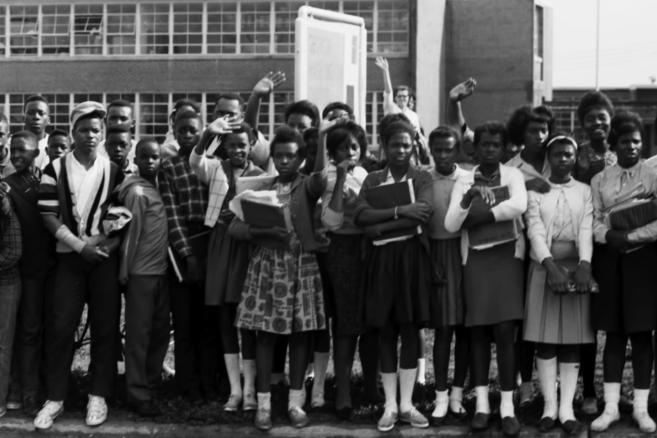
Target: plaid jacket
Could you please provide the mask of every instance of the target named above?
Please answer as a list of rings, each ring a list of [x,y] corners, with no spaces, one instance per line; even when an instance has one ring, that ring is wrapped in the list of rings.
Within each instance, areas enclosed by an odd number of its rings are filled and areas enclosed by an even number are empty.
[[[191,224],[196,228],[203,225],[208,202],[208,189],[201,182],[189,165],[189,157],[174,156],[163,161],[157,179],[160,192],[166,210],[169,232],[169,241],[180,258],[185,258],[193,253],[189,242]]]

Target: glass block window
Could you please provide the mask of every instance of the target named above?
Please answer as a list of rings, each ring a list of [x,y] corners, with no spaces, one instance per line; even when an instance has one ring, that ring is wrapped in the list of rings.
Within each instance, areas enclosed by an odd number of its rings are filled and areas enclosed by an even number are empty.
[[[163,142],[169,128],[168,123],[168,93],[140,93],[139,118],[139,136],[154,136],[159,142]]]
[[[299,7],[305,4],[299,1],[283,1],[275,3],[275,30],[274,34],[275,44],[275,53],[294,53],[294,44],[295,21]]]
[[[111,55],[116,54],[134,54],[136,41],[136,6],[133,4],[107,4],[107,18],[106,35],[107,53]]]
[[[207,3],[207,54],[228,53],[236,53],[237,31],[236,27],[237,17],[237,3],[225,3]]]
[[[378,12],[377,33],[377,44],[376,51],[380,53],[404,53],[408,52],[409,28],[409,7],[408,2],[401,0],[384,0],[377,3]]]
[[[169,4],[140,4],[141,33],[140,40],[141,53],[146,55],[153,54],[169,54]]]
[[[270,53],[270,2],[243,2],[241,5],[241,25],[240,30],[241,36],[240,47],[241,53],[251,54],[252,53]]]
[[[359,16],[364,19],[366,28],[368,33],[367,52],[373,52],[373,40],[371,37],[373,28],[374,14],[374,0],[364,0],[362,1],[344,1],[343,6],[343,12],[347,14]]]
[[[174,54],[200,54],[202,51],[202,39],[203,3],[174,3],[173,8],[173,50]]]
[[[74,32],[75,54],[102,54],[102,31],[103,9],[102,4],[87,4],[75,5],[74,14]]]
[[[20,55],[36,55],[38,48],[38,6],[10,6],[10,38],[11,54]]]
[[[51,54],[70,53],[70,5],[42,5],[41,31],[42,51],[43,55]]]

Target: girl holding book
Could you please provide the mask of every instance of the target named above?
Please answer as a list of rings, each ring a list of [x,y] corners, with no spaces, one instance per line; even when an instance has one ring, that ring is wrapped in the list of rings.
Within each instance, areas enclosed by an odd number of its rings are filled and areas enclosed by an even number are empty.
[[[398,418],[414,427],[428,427],[428,420],[412,405],[412,394],[416,377],[418,349],[418,329],[431,320],[429,303],[431,290],[436,275],[430,260],[426,231],[419,234],[420,226],[426,225],[431,214],[431,177],[428,172],[415,169],[410,164],[415,133],[411,125],[405,122],[392,122],[381,133],[384,151],[388,161],[384,169],[370,173],[363,183],[354,212],[354,223],[363,227],[370,240],[365,258],[364,281],[364,305],[365,325],[379,329],[380,343],[380,366],[385,398],[385,410],[376,427],[382,432],[392,430]],[[391,185],[390,190],[394,192],[402,187],[407,203],[395,206],[385,205],[389,198],[388,193],[380,186]],[[400,401],[397,405],[397,341],[401,336],[401,351],[399,377]]]
[[[433,214],[429,223],[431,256],[433,261],[440,269],[444,276],[442,284],[433,289],[431,296],[432,316],[432,324],[435,328],[435,337],[433,351],[436,388],[435,408],[431,416],[432,423],[439,424],[445,418],[448,408],[454,416],[462,417],[466,412],[462,404],[463,390],[469,362],[469,344],[464,323],[465,314],[462,265],[460,242],[460,230],[453,233],[445,230],[444,221],[454,184],[460,178],[469,173],[454,164],[460,153],[460,136],[454,129],[442,126],[432,131],[429,136],[429,146],[436,167],[431,171],[433,182],[433,196],[432,200]],[[451,340],[454,334],[456,338],[455,343],[454,374],[451,393],[448,398],[447,385],[447,377],[449,365]]]
[[[594,276],[599,283],[600,293],[592,296],[592,324],[594,329],[606,331],[606,342],[603,359],[605,408],[602,414],[590,424],[593,431],[603,431],[620,418],[618,407],[627,340],[631,340],[634,385],[633,418],[643,432],[655,432],[655,423],[649,415],[647,409],[653,358],[652,333],[657,327],[657,296],[654,292],[654,287],[657,282],[657,249],[654,242],[657,238],[657,221],[653,221],[651,215],[630,216],[631,222],[644,224],[630,229],[626,226],[612,225],[613,214],[610,210],[632,194],[638,194],[638,199],[657,195],[657,171],[641,160],[643,126],[638,114],[624,112],[612,117],[608,139],[611,149],[617,154],[617,163],[606,168],[594,176],[591,183],[593,202],[593,231],[595,244],[592,263]]]
[[[472,429],[477,430],[487,429],[489,420],[488,383],[491,335],[496,344],[501,396],[500,414],[504,433],[511,436],[519,434],[520,426],[514,414],[513,393],[515,382],[515,359],[514,344],[516,324],[523,317],[524,281],[523,257],[525,250],[524,238],[517,225],[527,206],[527,194],[522,173],[518,169],[500,164],[506,139],[506,130],[503,124],[496,122],[489,122],[475,128],[474,145],[480,164],[454,184],[444,224],[447,231],[454,233],[461,229],[461,248],[464,266],[463,272],[466,310],[465,325],[470,329],[471,368],[472,378],[476,393],[476,412],[472,421]]]
[[[291,221],[291,229],[280,226],[264,228],[252,226],[236,217],[230,224],[229,233],[237,239],[251,241],[255,246],[248,268],[235,321],[238,328],[257,331],[256,357],[258,405],[254,426],[262,430],[268,430],[272,427],[270,382],[275,341],[278,335],[289,335],[290,388],[288,406],[288,415],[293,426],[302,427],[308,424],[308,419],[303,407],[305,401],[304,378],[309,352],[312,332],[326,327],[322,285],[315,252],[325,246],[326,242],[318,238],[314,228],[313,212],[318,199],[324,193],[327,183],[325,175],[318,173],[308,176],[298,173],[305,156],[305,144],[300,134],[290,128],[281,127],[271,142],[271,155],[278,174],[266,188],[275,191],[283,209],[288,210]]]
[[[358,165],[367,150],[367,141],[365,131],[356,122],[346,121],[330,126],[322,136],[325,140],[320,147],[325,145],[329,160],[326,170],[328,178],[328,185],[322,197],[322,223],[328,229],[330,242],[326,259],[327,280],[332,286],[331,303],[326,305],[332,309],[334,350],[334,365],[336,380],[336,397],[335,406],[338,417],[342,419],[348,419],[352,409],[350,393],[351,387],[351,374],[356,346],[360,338],[360,355],[365,386],[365,395],[367,399],[377,398],[378,338],[375,331],[365,329],[362,322],[363,297],[361,291],[363,264],[362,248],[363,240],[363,230],[354,224],[354,214],[358,195],[368,172]],[[343,178],[339,178],[338,163],[347,161],[349,167]],[[322,150],[317,157],[321,161],[325,154]],[[317,167],[322,168],[324,163],[319,162]]]
[[[548,432],[558,419],[565,431],[570,434],[581,431],[583,425],[576,420],[572,405],[577,386],[581,345],[593,343],[594,333],[591,327],[590,306],[590,292],[594,284],[592,279],[590,262],[593,250],[592,235],[593,211],[590,187],[574,179],[571,175],[575,165],[577,145],[574,139],[565,135],[557,135],[546,141],[547,159],[550,167],[549,190],[546,194],[533,191],[528,192],[528,209],[525,215],[527,226],[527,235],[531,244],[524,326],[524,339],[536,344],[536,359],[539,381],[544,400],[543,414],[538,426],[541,432]],[[560,400],[557,401],[557,374],[559,374]]]
[[[189,157],[190,165],[201,181],[209,186],[208,208],[205,215],[205,225],[213,228],[209,243],[205,291],[205,304],[217,318],[218,324],[212,324],[214,330],[220,335],[226,367],[231,389],[229,400],[224,406],[225,411],[237,411],[241,404],[244,410],[254,410],[257,406],[255,388],[255,333],[248,330],[241,330],[244,376],[244,391],[240,382],[240,349],[237,330],[234,325],[235,316],[245,278],[252,246],[247,242],[237,240],[231,237],[227,231],[234,215],[227,206],[236,193],[236,182],[239,177],[260,175],[265,173],[248,159],[251,146],[255,140],[252,129],[246,122],[230,125],[226,119],[220,117],[208,126]],[[220,145],[227,154],[227,160],[206,157],[206,150],[217,136],[221,136]],[[217,334],[211,334],[210,339],[214,338]]]

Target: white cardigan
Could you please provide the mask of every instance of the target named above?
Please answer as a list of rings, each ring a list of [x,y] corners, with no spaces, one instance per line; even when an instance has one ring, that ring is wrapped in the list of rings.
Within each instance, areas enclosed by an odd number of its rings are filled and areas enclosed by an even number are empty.
[[[560,192],[563,189],[570,210],[572,222],[576,233],[576,244],[580,261],[590,262],[593,250],[593,210],[591,189],[588,185],[572,179],[561,188],[557,185],[552,185],[550,192],[542,194],[531,191],[528,195],[528,208],[525,214],[527,233],[531,245],[530,254],[531,259],[539,263],[552,256],[550,250],[552,241],[555,213]]]
[[[527,193],[522,172],[515,168],[500,164],[500,185],[505,185],[509,187],[510,199],[506,200],[491,208],[496,222],[510,220],[518,220],[527,208]],[[461,208],[461,202],[464,195],[474,183],[474,176],[478,166],[475,166],[472,170],[463,175],[454,185],[445,219],[445,227],[448,232],[456,232],[460,230],[469,212],[469,208],[465,209]],[[466,229],[461,234],[461,247],[463,264],[466,265],[469,247],[469,236]],[[525,240],[522,232],[516,241],[515,258],[524,259],[525,247]]]

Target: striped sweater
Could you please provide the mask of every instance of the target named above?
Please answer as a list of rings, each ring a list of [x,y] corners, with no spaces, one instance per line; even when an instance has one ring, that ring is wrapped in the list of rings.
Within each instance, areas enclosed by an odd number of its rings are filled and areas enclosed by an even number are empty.
[[[117,184],[118,167],[108,159],[98,155],[93,165],[86,171],[82,170],[74,155],[70,152],[64,156],[48,164],[43,171],[39,190],[38,203],[42,216],[54,215],[75,235],[84,241],[90,243],[94,243],[102,233],[101,221],[109,205],[111,195]],[[61,241],[57,241],[57,252],[62,253],[74,250]],[[86,199],[79,199],[87,193]]]

